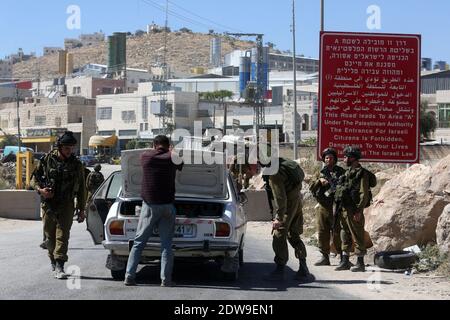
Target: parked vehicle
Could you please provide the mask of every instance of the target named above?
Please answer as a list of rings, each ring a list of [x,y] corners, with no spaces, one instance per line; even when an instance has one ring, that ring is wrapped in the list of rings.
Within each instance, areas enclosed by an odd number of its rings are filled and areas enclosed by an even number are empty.
[[[82,155],[84,156],[80,156],[79,159],[86,167],[93,166],[97,163],[96,157],[92,155]]]
[[[5,157],[12,153],[16,156],[19,151],[19,147],[17,146],[5,146],[3,152],[3,154]],[[30,148],[26,147],[21,147],[20,152],[25,152],[27,151],[34,152],[34,150]]]
[[[185,164],[182,171],[176,174],[176,197],[175,204],[177,211],[174,245],[174,258],[187,258],[208,260],[212,259],[221,263],[221,271],[226,279],[235,280],[238,276],[239,266],[243,264],[244,244],[247,220],[242,204],[246,201],[246,196],[238,193],[229,172],[223,164]],[[143,172],[139,159],[144,150],[131,150],[122,152],[121,171],[114,172],[99,188],[88,205],[87,216],[87,226],[95,244],[103,244],[104,248],[110,251],[106,265],[114,279],[123,279],[130,250],[135,236],[142,204],[140,193]],[[156,228],[142,254],[141,265],[160,259],[160,240]],[[203,154],[215,155],[212,151],[203,151]]]

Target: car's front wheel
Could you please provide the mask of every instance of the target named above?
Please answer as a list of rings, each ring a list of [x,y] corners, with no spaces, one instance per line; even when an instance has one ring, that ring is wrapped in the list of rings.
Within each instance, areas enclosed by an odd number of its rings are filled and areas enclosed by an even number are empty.
[[[111,270],[111,275],[114,280],[119,280],[121,281],[125,279],[126,268],[121,270]]]

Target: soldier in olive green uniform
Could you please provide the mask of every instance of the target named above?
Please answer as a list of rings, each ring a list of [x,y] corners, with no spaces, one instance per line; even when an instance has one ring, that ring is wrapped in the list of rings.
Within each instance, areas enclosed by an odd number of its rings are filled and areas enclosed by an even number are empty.
[[[89,174],[86,179],[86,186],[88,193],[87,201],[90,201],[93,195],[100,186],[104,181],[104,177],[102,173],[100,172],[102,168],[100,164],[97,164],[94,168],[94,172],[89,173]]]
[[[45,236],[48,240],[47,246],[53,272],[55,277],[59,279],[66,279],[67,275],[64,272],[64,264],[68,259],[67,253],[71,226],[73,222],[74,209],[74,201],[77,197],[77,208],[79,211],[79,223],[83,222],[85,218],[84,213],[85,201],[85,183],[83,165],[73,154],[74,147],[77,142],[72,132],[68,131],[58,139],[57,148],[46,155],[40,162],[33,173],[33,177],[31,181],[31,186],[42,196],[42,208],[44,212],[43,219]]]
[[[335,270],[339,271],[352,269],[350,270],[354,272],[365,272],[364,256],[366,253],[364,238],[364,217],[363,210],[370,201],[369,188],[369,172],[360,165],[359,160],[361,156],[360,148],[347,146],[344,150],[344,161],[349,168],[346,172],[335,193],[335,199],[338,205],[341,209],[341,234],[343,258],[340,264]],[[349,255],[352,245],[352,239],[355,243],[355,253],[357,256],[357,264],[352,268],[349,259]]]
[[[319,248],[322,255],[321,259],[314,264],[318,266],[330,265],[329,255],[330,253],[330,234],[333,234],[333,243],[338,253],[341,254],[340,225],[338,221],[334,221],[333,209],[334,201],[334,195],[339,179],[345,172],[343,168],[337,165],[337,152],[331,148],[327,148],[322,153],[322,160],[325,164],[325,166],[320,172],[310,186],[310,190],[318,202],[318,206],[316,214],[316,219],[318,234]]]
[[[302,205],[300,196],[301,186],[304,176],[304,172],[296,162],[288,159],[279,158],[279,171],[274,175],[269,176],[269,182],[277,208],[275,217],[272,224],[273,230],[273,240],[272,245],[275,255],[276,269],[267,276],[268,280],[282,280],[284,277],[284,272],[288,259],[288,251],[287,240],[294,249],[296,258],[299,259],[299,269],[296,275],[296,279],[301,281],[309,279],[310,275],[306,262],[307,253],[306,248],[300,237],[303,226]]]

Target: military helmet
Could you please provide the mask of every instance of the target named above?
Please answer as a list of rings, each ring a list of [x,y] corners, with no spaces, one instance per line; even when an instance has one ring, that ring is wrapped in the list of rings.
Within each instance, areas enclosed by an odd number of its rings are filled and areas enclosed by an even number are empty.
[[[336,150],[332,148],[327,148],[323,150],[322,155],[322,161],[325,162],[325,157],[328,155],[332,155],[334,158],[336,164],[338,160],[338,159]]]
[[[73,132],[69,131],[67,131],[61,136],[60,136],[57,142],[57,147],[65,145],[70,146],[75,146],[77,143],[77,141],[73,135]]]
[[[98,164],[94,166],[94,170],[97,172],[100,172],[102,168],[100,164]]]
[[[344,156],[350,157],[353,157],[358,160],[361,159],[361,151],[358,147],[352,146],[348,146],[343,149]]]

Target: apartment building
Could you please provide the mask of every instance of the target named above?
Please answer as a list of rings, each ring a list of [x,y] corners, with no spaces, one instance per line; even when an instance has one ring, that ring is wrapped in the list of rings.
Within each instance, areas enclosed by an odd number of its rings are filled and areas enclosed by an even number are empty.
[[[86,154],[88,150],[88,143],[91,136],[95,134],[96,129],[95,118],[95,100],[81,97],[61,97],[57,98],[27,98],[20,102],[19,107],[20,129],[23,145],[40,152],[48,152],[52,147],[58,136],[68,130],[73,131],[78,141],[76,153],[82,154]],[[17,104],[13,103],[0,104],[0,127],[8,134],[17,135],[18,131]]]

